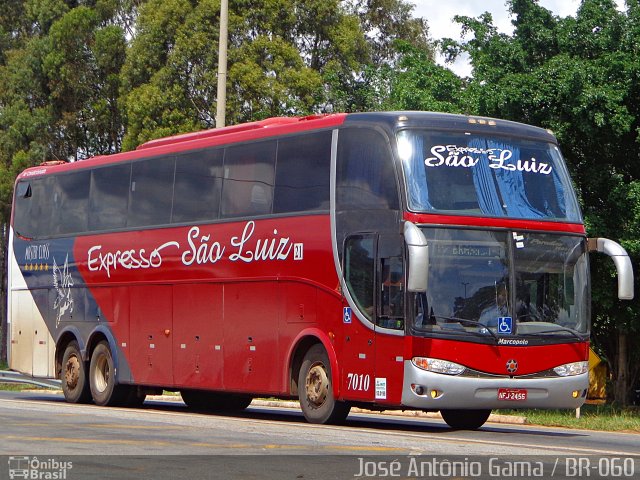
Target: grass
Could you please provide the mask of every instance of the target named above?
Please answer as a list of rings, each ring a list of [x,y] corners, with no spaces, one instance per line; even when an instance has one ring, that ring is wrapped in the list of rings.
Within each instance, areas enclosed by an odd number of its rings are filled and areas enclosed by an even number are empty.
[[[0,390],[7,391],[16,391],[31,390],[44,389],[46,388],[30,384],[16,383],[0,383]]]
[[[529,424],[545,426],[555,426],[567,428],[583,429],[605,431],[629,432],[640,433],[640,407],[621,408],[610,405],[597,405],[585,404],[580,410],[580,418],[576,418],[576,410],[501,410],[493,413],[510,414],[526,417]]]

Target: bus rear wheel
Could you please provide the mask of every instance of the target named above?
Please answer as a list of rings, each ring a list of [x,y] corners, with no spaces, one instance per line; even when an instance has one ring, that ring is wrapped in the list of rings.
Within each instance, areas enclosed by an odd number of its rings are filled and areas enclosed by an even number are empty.
[[[481,427],[487,420],[492,410],[479,409],[477,410],[441,410],[440,412],[444,420],[451,428],[461,430],[475,430]]]
[[[348,403],[336,400],[334,395],[330,365],[327,353],[322,345],[316,344],[308,350],[303,360],[299,374],[298,383],[298,394],[302,411],[308,423],[327,424],[338,424],[344,422],[350,411],[350,407]]]
[[[129,397],[131,391],[128,385],[117,385],[115,375],[115,366],[112,354],[107,341],[101,341],[95,348],[92,354],[89,370],[89,379],[91,395],[96,405],[107,406],[123,405]]]
[[[77,341],[73,340],[67,346],[64,352],[62,360],[61,380],[63,393],[67,402],[72,403],[88,403],[91,399],[91,394],[87,377],[86,366],[81,354]]]

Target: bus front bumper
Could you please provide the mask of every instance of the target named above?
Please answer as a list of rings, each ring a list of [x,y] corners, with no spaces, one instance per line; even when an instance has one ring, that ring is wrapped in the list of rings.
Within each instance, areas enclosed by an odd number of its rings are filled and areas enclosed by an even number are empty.
[[[565,377],[537,377],[533,376],[521,377],[470,377],[440,374],[419,369],[409,360],[405,360],[402,402],[403,406],[426,410],[461,409],[508,409],[531,408],[576,409],[584,403],[588,387],[588,373]]]

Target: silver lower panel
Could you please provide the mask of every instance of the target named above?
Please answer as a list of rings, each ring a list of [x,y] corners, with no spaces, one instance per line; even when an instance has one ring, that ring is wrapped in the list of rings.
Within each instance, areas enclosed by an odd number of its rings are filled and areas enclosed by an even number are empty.
[[[569,377],[545,378],[474,378],[433,373],[418,368],[409,360],[405,360],[402,404],[409,407],[428,410],[455,409],[482,409],[543,408],[572,409],[578,408],[585,402],[588,385],[588,373]],[[498,388],[527,389],[527,400],[498,400]],[[419,396],[411,385],[421,385],[425,392]],[[442,393],[436,398],[432,398],[430,392],[435,389]],[[580,391],[578,398],[571,396],[574,391]]]

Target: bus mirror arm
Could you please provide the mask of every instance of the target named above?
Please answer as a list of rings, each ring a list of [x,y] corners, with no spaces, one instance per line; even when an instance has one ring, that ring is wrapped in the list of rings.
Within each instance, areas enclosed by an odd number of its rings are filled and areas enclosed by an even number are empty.
[[[595,251],[606,254],[611,257],[617,269],[618,281],[618,297],[622,300],[632,300],[634,297],[634,277],[632,264],[629,256],[625,249],[619,244],[612,240],[604,238],[591,238],[589,241],[589,251]]]
[[[407,290],[411,292],[426,292],[427,290],[429,257],[427,240],[421,230],[414,224],[408,221],[404,223],[404,236],[408,252],[408,265]]]

